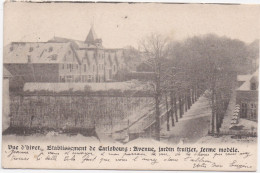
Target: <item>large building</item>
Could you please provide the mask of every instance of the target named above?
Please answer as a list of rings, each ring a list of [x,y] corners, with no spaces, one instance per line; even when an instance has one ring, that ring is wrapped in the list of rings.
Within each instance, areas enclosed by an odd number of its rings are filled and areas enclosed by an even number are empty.
[[[258,113],[258,69],[256,72],[250,75],[240,75],[237,77],[238,83],[238,88],[236,91],[236,103],[240,105],[240,116],[241,118],[245,118],[251,120],[257,121]]]
[[[4,50],[4,65],[13,76],[11,83],[18,86],[27,82],[103,82],[112,81],[120,70],[121,69],[125,68],[124,53],[124,49],[107,49],[102,46],[102,39],[97,37],[93,28],[91,28],[87,36],[85,41],[79,41],[65,38],[55,37],[46,42],[13,42],[6,46]]]

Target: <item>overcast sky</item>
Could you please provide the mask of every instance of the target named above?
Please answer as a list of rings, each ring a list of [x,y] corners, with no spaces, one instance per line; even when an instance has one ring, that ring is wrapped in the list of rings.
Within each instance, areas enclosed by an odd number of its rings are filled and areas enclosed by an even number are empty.
[[[210,33],[214,33],[220,36],[225,36],[242,40],[249,43],[259,38],[260,24],[260,5],[193,5],[181,4],[177,5],[163,4],[91,4],[75,3],[71,4],[61,3],[6,3],[4,7],[4,45],[14,41],[25,41],[38,42],[46,41],[54,36],[70,38],[84,41],[93,22],[96,33],[103,41],[103,46],[111,48],[118,48],[130,45],[137,47],[138,41],[153,32],[157,32],[167,36],[174,40],[181,40],[196,35],[200,35]]]

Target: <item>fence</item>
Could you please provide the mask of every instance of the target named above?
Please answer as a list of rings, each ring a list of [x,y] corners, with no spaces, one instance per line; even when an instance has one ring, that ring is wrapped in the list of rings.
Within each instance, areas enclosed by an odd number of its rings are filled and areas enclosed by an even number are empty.
[[[245,131],[237,130],[239,131],[233,130],[229,130],[227,131],[220,131],[217,135],[221,136],[224,135],[230,135],[242,137],[242,136],[249,137],[257,137],[257,133],[258,132],[254,131],[249,132],[251,131]]]

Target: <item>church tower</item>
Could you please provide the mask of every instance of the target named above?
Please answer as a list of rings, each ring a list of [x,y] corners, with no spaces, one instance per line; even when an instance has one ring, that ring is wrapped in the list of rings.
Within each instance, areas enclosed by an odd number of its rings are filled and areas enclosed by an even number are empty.
[[[92,25],[88,34],[84,43],[90,45],[94,45],[98,47],[102,47],[102,39],[98,38],[94,30],[93,26]]]

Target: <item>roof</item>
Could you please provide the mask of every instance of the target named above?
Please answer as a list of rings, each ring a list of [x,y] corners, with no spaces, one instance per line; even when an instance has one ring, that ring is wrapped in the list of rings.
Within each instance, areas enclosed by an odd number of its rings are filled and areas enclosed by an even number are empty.
[[[93,60],[93,57],[90,55],[88,54],[90,54],[89,51],[83,50],[76,50],[77,53],[79,58],[82,63],[85,61],[86,61],[89,66],[90,64]]]
[[[95,41],[88,43],[86,43],[83,41],[71,39],[60,37],[53,37],[52,39],[48,40],[48,42],[57,43],[71,43],[75,49],[95,49],[100,48],[98,49],[103,49],[103,46],[100,44],[91,44]]]
[[[10,77],[12,77],[12,75],[4,66],[3,69],[3,76],[7,78]]]
[[[54,37],[51,39],[47,41],[50,42],[62,43],[66,43],[70,42],[74,47],[74,48],[78,49],[80,47],[78,46],[82,44],[85,42],[78,40],[70,39],[62,37]]]
[[[4,48],[4,63],[29,63],[27,62],[36,63],[62,63],[64,57],[68,50],[69,49],[73,49],[70,43],[63,43],[43,42],[40,43],[36,42],[15,42],[8,45]]]
[[[249,80],[251,77],[251,75],[249,74],[247,75],[237,75],[237,81],[242,82]]]
[[[92,26],[89,32],[85,41],[85,43],[94,43],[96,39],[98,39],[96,34],[93,28]]]
[[[250,89],[250,84],[252,80],[257,81],[258,81],[259,72],[257,69],[256,72],[252,73],[254,74],[249,75],[249,76],[245,82],[236,90],[238,91],[249,91]],[[258,86],[257,89],[258,91]]]
[[[79,49],[98,49],[96,48],[101,49],[105,48],[100,44],[92,44],[88,43],[90,44],[86,43],[81,43],[83,44],[79,44]]]

